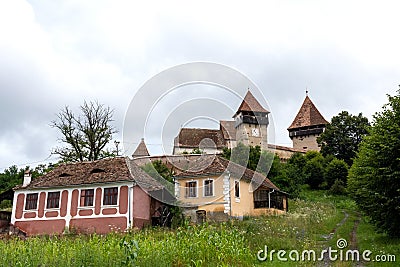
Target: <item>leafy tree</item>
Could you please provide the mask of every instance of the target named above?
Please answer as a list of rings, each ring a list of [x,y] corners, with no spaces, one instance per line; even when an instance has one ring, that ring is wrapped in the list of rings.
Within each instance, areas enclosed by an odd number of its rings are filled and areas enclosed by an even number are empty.
[[[4,170],[4,173],[0,174],[0,192],[5,191],[14,187],[17,185],[22,184],[24,175],[25,169],[20,169],[15,165],[12,166]]]
[[[299,177],[299,172],[298,168],[294,165],[290,164],[282,164],[282,166],[277,176],[271,180],[282,190],[288,193],[290,198],[298,198],[301,190],[301,181],[302,177],[300,175]]]
[[[305,178],[305,182],[309,185],[311,189],[318,189],[322,187],[323,186],[324,178],[324,160],[323,156],[319,154],[315,156],[313,154],[312,157],[310,152],[307,152],[305,158],[306,156],[307,161],[305,165],[303,170]]]
[[[362,112],[357,116],[349,114],[347,111],[343,111],[332,118],[331,123],[327,125],[325,130],[317,140],[317,141],[321,146],[321,152],[324,156],[328,155],[332,155],[339,159],[343,159],[350,167],[353,159],[355,157],[358,150],[359,145],[363,138],[367,133],[367,128],[370,126],[367,118],[362,116]]]
[[[359,206],[371,219],[379,229],[395,236],[400,236],[400,134],[400,88],[396,95],[392,96],[388,95],[388,103],[383,106],[383,110],[374,115],[373,125],[361,144],[358,156],[354,161],[354,163],[349,172],[348,189],[352,194],[356,202]]]
[[[173,170],[168,168],[167,165],[163,164],[161,160],[157,160],[143,166],[142,169],[148,174],[154,178],[156,178],[160,176],[166,180],[171,183],[173,183],[173,178],[174,172]]]
[[[115,128],[111,125],[113,112],[110,108],[96,102],[91,102],[87,103],[86,100],[82,106],[80,106],[81,114],[78,116],[73,113],[67,105],[57,116],[59,118],[52,122],[51,126],[60,130],[62,136],[61,141],[66,143],[67,147],[56,148],[53,153],[57,154],[61,157],[62,161],[68,162],[85,161],[91,161],[100,159],[110,155],[110,152],[105,149],[105,146],[112,140],[112,135],[116,132]]]
[[[340,183],[342,186],[346,185],[347,181],[348,171],[348,166],[345,162],[344,160],[334,159],[327,164],[327,165],[325,169],[325,179],[328,188],[331,188],[334,184],[336,181],[337,185],[335,186],[339,186]]]
[[[267,176],[270,180],[274,180],[280,173],[282,169],[282,164],[279,157],[275,154],[268,151],[262,151],[259,160],[258,165],[256,170],[261,173],[262,173]]]

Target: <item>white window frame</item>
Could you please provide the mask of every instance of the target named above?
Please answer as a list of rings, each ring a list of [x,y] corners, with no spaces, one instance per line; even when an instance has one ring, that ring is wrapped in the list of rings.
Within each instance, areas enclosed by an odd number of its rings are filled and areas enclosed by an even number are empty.
[[[240,181],[238,180],[234,180],[234,192],[235,200],[236,202],[240,202]],[[239,193],[237,197],[236,192],[236,183],[238,186],[238,193]]]
[[[39,199],[40,195],[39,192],[34,192],[36,193],[26,193],[25,195],[24,210],[25,211],[29,212],[33,211],[37,211],[39,207]],[[35,194],[37,195],[36,204],[36,208],[34,209],[26,209],[26,205],[28,200],[28,195],[33,195]]]
[[[58,191],[47,191],[46,193],[45,210],[60,210],[61,202],[62,195],[60,190]],[[49,209],[48,205],[48,201],[49,195],[51,193],[57,193],[57,192],[59,193],[58,206],[59,207],[50,207]]]
[[[214,195],[214,179],[207,179],[203,180],[203,197],[213,197]],[[211,181],[212,188],[211,189],[211,195],[206,195],[206,181]]]
[[[96,196],[96,188],[83,188],[79,190],[80,194],[79,192],[79,208],[93,208],[95,206]],[[93,190],[93,204],[91,206],[87,206],[81,205],[82,191],[85,190]]]
[[[186,181],[185,184],[185,198],[197,198],[198,196],[198,181],[196,180],[192,180],[190,181]],[[188,183],[192,183],[194,182],[195,184],[195,196],[190,196],[190,187],[186,187],[187,182]]]

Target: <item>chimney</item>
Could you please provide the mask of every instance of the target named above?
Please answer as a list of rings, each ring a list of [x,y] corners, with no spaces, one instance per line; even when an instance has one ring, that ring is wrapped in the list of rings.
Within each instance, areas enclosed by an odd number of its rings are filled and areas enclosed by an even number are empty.
[[[23,188],[24,187],[28,186],[31,182],[31,178],[32,178],[30,170],[26,170],[24,174],[23,186],[22,184]]]

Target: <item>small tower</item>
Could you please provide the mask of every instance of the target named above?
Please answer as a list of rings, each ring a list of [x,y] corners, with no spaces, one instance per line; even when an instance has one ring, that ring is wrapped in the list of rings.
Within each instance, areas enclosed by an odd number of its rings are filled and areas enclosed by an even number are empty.
[[[133,158],[141,157],[146,156],[150,156],[149,152],[148,151],[147,147],[144,141],[144,138],[142,138],[141,141],[135,151],[132,155]]]
[[[263,107],[261,105],[256,99],[250,91],[249,89],[241,104],[236,112],[233,117],[235,119],[236,139],[237,143],[241,142],[245,145],[250,146],[260,146],[262,150],[268,150],[268,145],[267,130],[269,122],[268,115],[270,112]]]
[[[320,151],[320,147],[318,146],[317,139],[320,135],[325,129],[327,123],[328,123],[320,113],[309,97],[306,90],[306,97],[301,107],[294,120],[288,129],[289,133],[289,136],[292,140],[293,144],[293,148],[300,150],[309,151],[311,150],[316,151]]]

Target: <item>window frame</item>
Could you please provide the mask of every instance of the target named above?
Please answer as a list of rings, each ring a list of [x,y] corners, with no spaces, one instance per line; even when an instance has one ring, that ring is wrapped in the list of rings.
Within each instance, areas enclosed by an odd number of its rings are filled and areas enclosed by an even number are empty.
[[[213,197],[214,195],[214,179],[207,179],[203,181],[203,196],[206,197]],[[206,188],[209,187],[210,183],[211,185],[211,190]],[[208,182],[207,186],[206,183],[206,182]],[[211,194],[206,194],[206,193],[210,193]],[[210,191],[212,192],[207,192]]]
[[[185,198],[197,198],[198,196],[198,181],[194,180],[190,181],[185,182]],[[193,183],[196,185],[193,187],[187,186],[190,184],[191,184]],[[194,193],[194,196],[191,195],[191,192],[195,192]],[[191,187],[193,190],[191,191]]]
[[[60,191],[50,191],[52,192],[47,192],[46,205],[46,209],[59,209],[60,207]]]
[[[255,209],[264,208],[270,208],[268,207],[269,203],[269,192],[271,192],[267,189],[257,189],[253,194],[253,199],[254,207]]]
[[[239,180],[235,180],[234,183],[234,195],[236,199],[240,199],[240,182]]]
[[[24,208],[24,210],[29,210],[29,211],[33,210],[37,210],[38,208],[38,204],[39,194],[37,193],[28,193],[27,195],[26,193],[26,198]],[[36,198],[31,198],[28,196],[34,196],[35,194]],[[34,207],[30,207],[33,206],[33,202],[34,203]]]
[[[94,188],[87,188],[85,189],[81,189],[80,192],[80,196],[79,207],[84,207],[82,208],[89,207],[93,207],[95,202],[95,192]],[[87,194],[88,191],[92,191],[92,194]],[[89,203],[86,202],[90,202],[90,198],[91,200],[91,204],[90,206]]]
[[[119,195],[119,187],[117,186],[113,186],[115,187],[109,187],[103,188],[103,200],[102,202],[103,206],[116,206],[118,205]],[[112,192],[108,192],[108,191],[113,190]],[[108,201],[106,203],[106,200],[110,200]],[[107,195],[106,193],[107,192]]]

